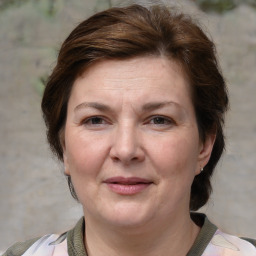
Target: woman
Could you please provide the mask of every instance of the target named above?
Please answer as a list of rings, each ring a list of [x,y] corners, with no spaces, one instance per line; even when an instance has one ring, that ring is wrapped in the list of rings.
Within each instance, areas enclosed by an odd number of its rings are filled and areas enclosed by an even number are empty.
[[[48,81],[42,101],[42,109],[47,128],[48,140],[53,151],[57,156],[63,162],[71,193],[83,206],[84,216],[73,229],[61,235],[50,235],[12,246],[4,255],[85,255],[93,256],[106,255],[173,255],[177,256],[190,255],[256,255],[255,241],[242,239],[223,233],[202,214],[191,213],[206,204],[211,191],[210,178],[218,161],[221,156],[225,145],[223,131],[224,115],[228,107],[228,99],[226,85],[216,60],[214,44],[190,17],[160,5],[146,8],[138,4],[123,8],[113,8],[94,15],[77,26],[62,45],[57,64]]]

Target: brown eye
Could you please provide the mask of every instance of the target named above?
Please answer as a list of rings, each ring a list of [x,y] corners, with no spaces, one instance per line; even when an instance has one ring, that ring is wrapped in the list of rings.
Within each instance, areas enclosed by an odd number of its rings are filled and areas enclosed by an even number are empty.
[[[161,117],[156,117],[153,119],[153,123],[156,124],[165,124],[166,122],[165,118]]]
[[[88,125],[100,125],[108,123],[102,118],[98,116],[94,116],[96,117],[92,117],[85,119],[87,120],[84,120],[83,124]]]
[[[155,116],[157,117],[153,117],[150,121],[151,124],[158,125],[169,125],[173,123],[172,120],[169,119],[165,117],[159,116]]]
[[[103,123],[103,119],[99,117],[94,117],[89,120],[88,121],[92,124],[102,124]]]

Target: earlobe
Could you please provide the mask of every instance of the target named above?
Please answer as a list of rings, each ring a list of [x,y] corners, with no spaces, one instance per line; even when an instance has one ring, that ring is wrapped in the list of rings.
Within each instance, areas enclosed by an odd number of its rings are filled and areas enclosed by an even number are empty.
[[[63,152],[63,156],[64,168],[64,174],[66,175],[70,175],[69,166],[67,158],[66,153]]]
[[[65,135],[65,130],[63,127],[60,131],[59,136],[60,143],[62,148],[63,154],[64,171],[65,176],[66,175],[70,175],[69,166],[67,156],[65,142],[64,133]]]
[[[64,170],[64,174],[66,175],[70,175],[68,160],[67,154],[65,146],[66,145],[62,146],[63,150],[63,156]]]
[[[201,144],[199,151],[198,160],[198,164],[196,172],[196,174],[200,174],[205,166],[208,162],[211,156],[212,150],[215,142],[216,136],[216,134],[208,134],[206,138],[204,142],[204,143]]]

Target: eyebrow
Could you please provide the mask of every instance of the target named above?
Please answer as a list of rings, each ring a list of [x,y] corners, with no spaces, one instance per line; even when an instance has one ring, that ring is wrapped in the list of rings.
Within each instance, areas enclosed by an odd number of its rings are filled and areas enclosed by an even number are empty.
[[[142,110],[147,111],[151,111],[162,108],[169,105],[175,105],[175,106],[183,109],[183,107],[179,104],[175,102],[171,101],[165,101],[163,102],[157,102],[145,103],[147,104],[143,105]]]
[[[104,104],[96,102],[84,102],[80,104],[75,107],[74,111],[77,111],[83,108],[94,108],[101,111],[110,111],[110,107]]]
[[[146,104],[142,106],[142,110],[145,111],[151,111],[159,109],[165,107],[169,105],[173,105],[179,108],[183,109],[183,107],[179,104],[175,102],[171,101],[166,101],[162,102],[154,102],[146,103]],[[96,102],[83,102],[75,107],[74,111],[76,112],[77,111],[84,108],[92,108],[96,109],[100,111],[106,112],[111,111],[111,108],[108,106],[104,104]]]

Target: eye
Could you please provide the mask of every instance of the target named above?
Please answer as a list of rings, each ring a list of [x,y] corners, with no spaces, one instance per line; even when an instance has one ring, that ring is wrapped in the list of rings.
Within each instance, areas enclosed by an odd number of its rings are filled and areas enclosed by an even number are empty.
[[[162,116],[155,116],[153,117],[149,120],[149,124],[165,126],[171,125],[175,123],[171,118],[169,118]]]
[[[107,124],[108,122],[101,117],[99,116],[92,116],[94,117],[90,117],[86,119],[82,122],[85,125],[94,126],[98,126]]]

